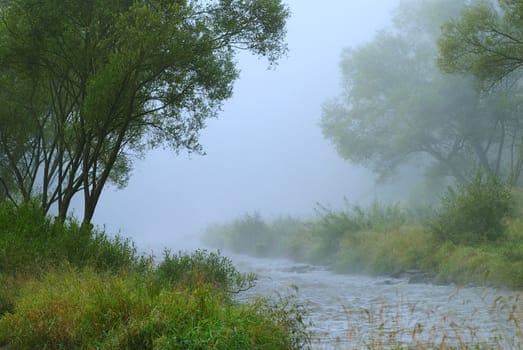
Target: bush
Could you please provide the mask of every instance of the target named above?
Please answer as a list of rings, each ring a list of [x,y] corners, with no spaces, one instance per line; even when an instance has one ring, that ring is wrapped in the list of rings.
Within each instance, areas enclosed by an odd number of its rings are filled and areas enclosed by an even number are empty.
[[[205,242],[215,247],[228,249],[235,252],[241,252],[257,256],[263,256],[267,255],[273,245],[273,237],[267,224],[257,211],[253,214],[246,214],[230,223],[219,225],[214,225],[208,228],[205,237]]]
[[[288,216],[281,216],[269,222],[265,221],[256,211],[254,214],[245,214],[241,217],[229,223],[212,225],[207,228],[204,237],[204,243],[216,248],[225,249],[235,252],[248,254],[253,256],[278,257],[291,255],[295,256],[302,247],[298,247],[301,238],[306,230],[305,225],[301,220]]]
[[[269,226],[267,224],[258,212],[253,213],[255,214],[245,214],[240,218],[236,220],[232,223],[230,240],[229,244],[233,251],[241,251],[258,256],[266,255],[272,245],[272,238],[270,234]]]
[[[459,185],[454,188],[450,187],[442,199],[440,208],[433,219],[428,224],[429,231],[440,241],[450,241],[456,244],[474,244],[496,240],[503,236],[505,231],[505,219],[511,215],[515,204],[509,188],[497,179],[479,174],[471,180]]]
[[[230,260],[219,253],[209,252],[205,250],[198,250],[190,254],[171,254],[167,249],[164,253],[164,258],[158,267],[156,272],[157,282],[161,285],[177,285],[192,290],[204,284],[209,285],[219,291],[230,293],[237,293],[251,288],[255,285],[256,277],[253,273],[246,274],[241,273],[235,268]]]

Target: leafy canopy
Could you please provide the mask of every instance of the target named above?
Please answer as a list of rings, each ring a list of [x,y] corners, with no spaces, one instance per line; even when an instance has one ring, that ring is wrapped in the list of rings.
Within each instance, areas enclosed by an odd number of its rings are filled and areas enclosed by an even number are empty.
[[[402,2],[398,9],[392,29],[378,33],[370,43],[344,51],[341,64],[343,93],[337,98],[324,104],[321,125],[324,136],[332,142],[341,156],[346,159],[369,168],[383,177],[393,174],[398,167],[405,164],[416,164],[426,169],[429,175],[463,181],[471,171],[477,168],[495,176],[504,176],[514,183],[518,181],[521,170],[521,153],[517,146],[521,140],[521,118],[516,107],[520,105],[521,99],[517,94],[503,90],[488,96],[481,95],[476,88],[476,82],[472,77],[443,74],[438,68],[435,62],[437,55],[437,41],[440,25],[453,16],[457,16],[465,1],[416,1]]]
[[[523,11],[523,2],[519,0],[493,0],[476,3],[466,7],[459,17],[447,21],[443,27],[441,36],[438,41],[440,56],[438,60],[439,66],[447,72],[473,74],[484,84],[482,88],[488,88],[507,79],[512,80],[521,76],[521,68],[523,64],[523,19],[520,15]]]
[[[15,202],[26,201],[38,194],[44,213],[56,202],[61,220],[66,217],[72,198],[80,192],[84,200],[84,222],[90,222],[102,191],[108,182],[124,187],[129,177],[133,158],[140,156],[149,148],[165,145],[176,151],[203,152],[198,140],[207,118],[216,116],[223,101],[231,96],[233,83],[238,76],[234,58],[237,50],[247,50],[257,55],[267,57],[271,65],[286,52],[285,23],[290,11],[278,0],[225,0],[213,1],[117,0],[113,1],[89,0],[7,0],[0,3],[0,81],[5,88],[0,94],[0,184],[5,196]]]

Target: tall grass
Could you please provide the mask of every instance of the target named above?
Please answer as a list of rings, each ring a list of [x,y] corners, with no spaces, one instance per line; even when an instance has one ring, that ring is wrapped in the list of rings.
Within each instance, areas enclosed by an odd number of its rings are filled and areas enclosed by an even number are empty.
[[[120,236],[108,237],[104,232],[88,227],[82,227],[75,219],[70,219],[66,222],[62,223],[42,214],[38,206],[33,203],[26,203],[18,208],[7,202],[0,203],[0,271],[12,274],[35,274],[63,264],[68,264],[79,267],[90,266],[101,271],[111,270],[115,271],[125,268],[138,268],[145,262],[137,253],[137,248],[131,240]]]
[[[188,254],[165,252],[164,259],[158,264],[154,264],[152,257],[138,255],[133,241],[120,237],[110,238],[103,232],[80,226],[73,220],[61,223],[44,216],[31,202],[18,208],[4,202],[0,207],[0,322],[0,346],[12,349],[246,349],[299,349],[308,347],[309,336],[302,318],[304,310],[297,304],[282,299],[278,303],[260,299],[249,303],[236,303],[233,295],[253,286],[256,280],[255,275],[239,273],[229,260],[220,254],[201,250]]]
[[[6,314],[0,321],[0,345],[7,345],[13,348],[47,348],[160,349],[170,348],[177,349],[298,349],[305,345],[305,333],[297,324],[289,322],[291,314],[264,301],[247,304],[234,304],[225,294],[217,293],[213,286],[203,283],[192,288],[155,288],[153,276],[138,274],[122,274],[98,273],[89,269],[79,270],[71,268],[65,271],[47,273],[43,279],[25,284],[16,303],[16,312]],[[288,331],[293,326],[293,332]]]
[[[461,350],[478,349],[489,350],[520,349],[523,345],[523,326],[520,322],[523,318],[523,308],[519,294],[508,296],[499,296],[490,301],[483,308],[471,310],[469,315],[459,318],[451,311],[441,312],[426,309],[415,303],[407,303],[403,305],[388,305],[378,303],[370,308],[344,307],[348,326],[346,343],[351,345],[345,348],[356,349],[364,348],[373,350],[388,349],[424,349]],[[469,321],[481,314],[487,314],[491,317],[493,329],[488,333],[480,330]],[[448,301],[453,300],[451,294]]]
[[[464,200],[459,199],[456,194],[451,197],[459,201],[459,211],[455,214],[458,218],[454,220],[448,209],[451,203],[447,205],[444,213],[432,218],[427,215],[427,210],[407,209],[398,206],[375,203],[366,208],[354,206],[342,211],[335,211],[322,207],[318,208],[318,218],[305,221],[296,219],[288,220],[282,225],[281,220],[267,221],[256,213],[256,235],[243,236],[253,219],[245,220],[245,216],[234,221],[216,226],[207,231],[207,243],[218,243],[221,248],[254,255],[262,255],[263,251],[257,250],[256,242],[270,242],[273,246],[268,256],[282,256],[305,262],[328,265],[338,272],[347,273],[383,274],[397,276],[417,270],[418,275],[438,283],[448,283],[503,286],[513,288],[523,288],[523,221],[518,217],[502,217],[503,224],[491,217],[480,226],[486,232],[497,232],[495,240],[486,239],[488,233],[482,233],[469,242],[465,238],[470,236],[473,225],[465,225],[464,216],[472,220],[486,211],[491,213],[488,204],[475,203],[471,198],[477,198],[485,183],[477,182],[464,189],[473,193]],[[447,219],[456,224],[462,234],[455,233],[456,240],[445,239],[440,233]],[[491,198],[493,189],[487,188],[487,195],[482,197]],[[462,202],[472,202],[472,210]],[[489,226],[495,226],[495,231],[489,231]]]

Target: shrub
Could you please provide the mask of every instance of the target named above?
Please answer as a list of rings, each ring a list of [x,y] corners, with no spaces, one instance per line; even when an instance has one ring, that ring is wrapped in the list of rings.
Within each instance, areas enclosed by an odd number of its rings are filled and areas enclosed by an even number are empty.
[[[511,215],[514,205],[514,201],[509,188],[497,179],[478,174],[471,180],[459,185],[454,188],[450,187],[442,199],[440,208],[433,219],[429,222],[428,227],[436,239],[443,241],[450,241],[456,244],[475,244],[488,241],[494,241],[503,236],[505,229],[504,220]]]
[[[248,254],[255,256],[274,257],[288,256],[289,255],[295,256],[301,248],[297,246],[301,238],[306,230],[305,225],[301,220],[288,216],[281,216],[269,222],[265,221],[258,212],[253,214],[245,214],[241,217],[229,223],[211,225],[207,228],[203,239],[204,243],[217,248]]]
[[[164,253],[164,258],[158,267],[156,271],[157,282],[161,285],[176,285],[190,289],[194,289],[204,284],[209,285],[217,290],[229,293],[236,293],[247,290],[255,285],[256,277],[253,273],[246,274],[239,272],[228,258],[221,255],[220,252],[209,252],[205,250],[197,250],[190,254],[171,254],[167,249]]]
[[[216,247],[228,249],[235,252],[240,252],[258,256],[264,256],[268,254],[274,242],[269,226],[264,220],[258,212],[251,214],[246,214],[230,223],[219,225],[214,225],[208,228],[205,239],[206,243]]]

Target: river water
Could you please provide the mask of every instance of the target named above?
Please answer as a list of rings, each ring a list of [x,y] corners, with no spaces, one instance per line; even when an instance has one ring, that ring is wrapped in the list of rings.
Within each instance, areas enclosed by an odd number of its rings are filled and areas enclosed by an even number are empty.
[[[403,344],[416,347],[417,344],[428,344],[439,349],[442,345],[487,344],[487,348],[512,349],[521,349],[523,337],[518,323],[523,321],[522,303],[517,292],[505,291],[479,287],[458,288],[454,286],[438,286],[430,284],[412,284],[406,279],[341,275],[333,273],[325,268],[302,264],[282,259],[260,259],[241,255],[222,253],[231,259],[239,270],[245,272],[255,272],[258,276],[257,286],[242,294],[240,298],[249,299],[259,296],[274,296],[295,294],[298,301],[306,306],[308,321],[312,322],[313,339],[312,344],[313,349],[336,349],[389,348],[388,344]]]

